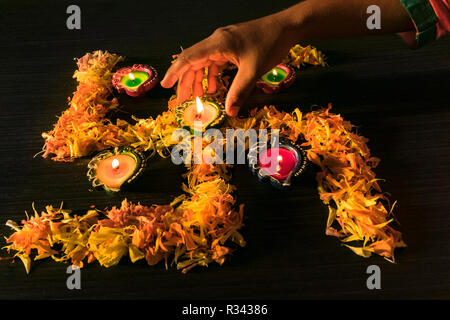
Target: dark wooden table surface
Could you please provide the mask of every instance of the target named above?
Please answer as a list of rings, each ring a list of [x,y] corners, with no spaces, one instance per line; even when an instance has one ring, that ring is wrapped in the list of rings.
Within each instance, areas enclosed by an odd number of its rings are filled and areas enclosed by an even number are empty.
[[[92,264],[82,270],[82,290],[66,289],[66,265],[47,260],[33,263],[31,274],[26,275],[21,263],[0,262],[0,299],[95,298],[223,299],[240,298],[273,299],[360,298],[450,298],[450,235],[449,118],[450,38],[444,39],[420,50],[410,50],[397,35],[353,39],[312,42],[326,53],[330,67],[324,68],[306,68],[299,72],[295,85],[280,94],[271,96],[255,92],[248,101],[249,106],[276,105],[286,111],[298,106],[307,112],[313,104],[324,105],[333,103],[333,110],[359,127],[360,132],[371,140],[369,145],[374,155],[382,159],[376,175],[384,180],[383,189],[399,201],[396,213],[409,248],[396,251],[397,264],[392,264],[378,257],[367,259],[356,256],[333,238],[325,236],[324,231],[328,210],[319,200],[313,175],[308,176],[290,191],[282,192],[261,183],[243,166],[235,167],[233,182],[237,185],[239,200],[246,204],[244,235],[249,245],[235,253],[223,266],[213,265],[183,274],[173,268],[166,270],[162,264],[150,268],[143,261],[133,264],[127,261],[108,269]],[[127,193],[110,196],[103,192],[91,192],[85,175],[88,158],[68,164],[33,157],[43,147],[41,133],[50,129],[60,113],[66,108],[66,100],[77,87],[71,76],[75,69],[73,58],[97,49],[104,49],[127,56],[127,64],[139,62],[154,65],[162,75],[170,63],[171,55],[205,37],[218,27],[258,17],[278,10],[295,2],[275,3],[271,1],[141,1],[78,1],[82,14],[82,30],[70,31],[66,27],[68,1],[22,1],[1,1],[0,11],[0,235],[9,235],[11,231],[4,223],[9,219],[19,221],[25,217],[24,210],[32,212],[32,202],[38,210],[48,204],[59,205],[63,200],[65,207],[82,211],[93,204],[100,208],[118,205],[124,198],[145,204],[164,204],[179,194],[184,168],[164,160],[152,159],[149,174]],[[156,87],[147,97],[135,99],[119,96],[124,111],[143,117],[163,112],[172,91]],[[366,268],[373,263],[381,267],[381,290],[368,290]]]

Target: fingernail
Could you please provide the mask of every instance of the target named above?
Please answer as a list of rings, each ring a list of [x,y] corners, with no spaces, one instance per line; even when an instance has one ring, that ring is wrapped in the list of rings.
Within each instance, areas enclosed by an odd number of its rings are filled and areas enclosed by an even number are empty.
[[[227,110],[227,114],[232,117],[236,117],[238,114],[240,107],[236,106],[232,106]]]

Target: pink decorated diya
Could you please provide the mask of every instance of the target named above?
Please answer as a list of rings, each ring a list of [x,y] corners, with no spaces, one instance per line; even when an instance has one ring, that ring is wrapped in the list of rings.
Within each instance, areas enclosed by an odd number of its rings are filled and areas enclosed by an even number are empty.
[[[266,149],[260,153],[259,160],[258,164],[261,170],[264,175],[268,175],[278,180],[284,180],[292,173],[298,162],[295,150],[291,149],[288,149],[284,147],[278,148],[272,148]]]
[[[273,143],[259,152],[256,161],[249,161],[251,171],[257,175],[260,181],[269,180],[272,185],[280,189],[285,189],[291,186],[292,178],[298,177],[300,175],[304,172],[308,163],[305,150],[288,140],[280,139],[279,143]]]
[[[158,80],[158,75],[156,69],[148,65],[139,64],[135,64],[130,67],[125,67],[120,69],[113,75],[112,82],[113,86],[117,89],[120,94],[124,92],[130,96],[135,97],[141,96],[151,89],[157,84]]]
[[[294,69],[290,66],[286,64],[281,63],[271,70],[265,74],[257,81],[256,86],[261,89],[264,93],[271,94],[276,93],[290,86],[294,81],[296,77],[296,73]]]

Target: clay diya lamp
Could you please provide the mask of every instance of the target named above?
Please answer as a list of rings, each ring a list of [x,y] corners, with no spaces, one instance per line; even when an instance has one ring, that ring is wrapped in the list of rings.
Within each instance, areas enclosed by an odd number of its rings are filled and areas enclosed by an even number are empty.
[[[262,149],[257,152],[257,157],[253,161],[249,161],[250,170],[256,175],[260,181],[268,181],[275,187],[279,189],[286,189],[290,187],[293,179],[298,177],[303,174],[308,164],[307,156],[305,150],[296,144],[286,139],[280,139],[278,144],[273,143]]]
[[[93,187],[96,188],[102,187],[107,191],[118,192],[125,186],[130,184],[140,176],[144,170],[146,165],[146,161],[143,154],[130,147],[117,147],[113,149],[103,151],[98,154],[89,162],[87,175]]]
[[[215,128],[220,126],[225,119],[226,113],[223,105],[216,101],[205,99],[201,99],[197,96],[196,99],[186,101],[177,106],[175,110],[175,115],[177,123],[182,127],[188,129],[193,133],[204,132],[209,128]]]
[[[296,73],[294,69],[290,66],[286,64],[278,64],[277,66],[265,74],[257,81],[256,86],[261,89],[264,93],[271,94],[276,93],[290,86],[294,81],[296,77]]]
[[[120,94],[124,92],[130,96],[135,97],[143,96],[146,92],[153,88],[158,82],[158,75],[156,69],[150,66],[141,64],[136,64],[132,66],[119,69],[113,76],[112,81],[113,85]]]

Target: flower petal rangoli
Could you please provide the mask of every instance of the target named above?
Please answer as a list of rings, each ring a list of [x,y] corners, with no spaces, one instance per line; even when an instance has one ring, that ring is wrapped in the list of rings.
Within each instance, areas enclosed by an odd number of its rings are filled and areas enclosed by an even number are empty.
[[[150,266],[163,260],[167,267],[172,264],[185,272],[196,266],[205,266],[213,262],[222,264],[235,249],[246,245],[240,230],[243,225],[243,204],[236,203],[228,164],[187,164],[183,193],[170,204],[147,206],[131,203],[124,199],[121,205],[104,211],[89,209],[81,216],[71,214],[70,210],[48,206],[41,214],[37,212],[19,225],[11,221],[7,223],[15,231],[7,240],[7,248],[20,258],[29,273],[31,261],[50,257],[57,261],[68,261],[78,266],[95,261],[106,267],[114,266],[126,255],[133,262],[144,258]],[[280,137],[295,142],[302,140],[309,160],[321,169],[316,176],[320,198],[328,207],[329,213],[325,233],[337,237],[356,254],[367,257],[374,253],[393,261],[395,248],[405,246],[401,234],[391,226],[393,204],[389,209],[389,199],[382,191],[374,172],[379,160],[371,155],[365,138],[355,133],[351,124],[339,115],[330,112],[332,106],[304,114],[298,108],[292,113],[280,112],[273,106],[251,110],[249,118],[228,118],[220,129],[278,129]],[[78,59],[78,69],[74,75],[79,85],[69,102],[69,108],[63,112],[52,130],[42,134],[45,141],[43,156],[58,161],[72,161],[77,158],[90,155],[94,152],[122,146],[130,146],[150,157],[157,154],[163,157],[170,157],[170,148],[179,142],[172,140],[172,133],[179,128],[175,114],[174,99],[169,100],[169,109],[155,118],[137,119],[132,123],[119,119],[114,123],[106,117],[109,112],[118,107],[117,98],[111,98],[113,69],[124,57],[96,50]],[[323,54],[311,47],[294,46],[286,62],[298,67],[304,64],[325,65]],[[224,77],[214,99],[222,99],[225,95],[229,80]]]

